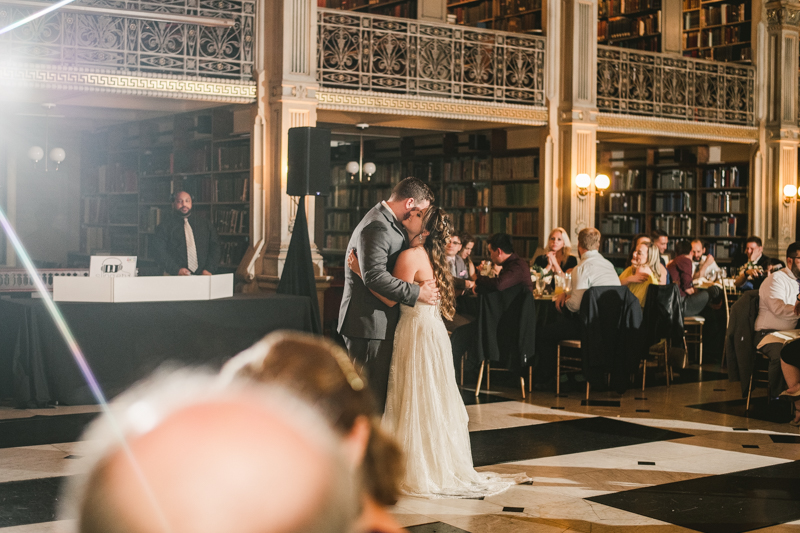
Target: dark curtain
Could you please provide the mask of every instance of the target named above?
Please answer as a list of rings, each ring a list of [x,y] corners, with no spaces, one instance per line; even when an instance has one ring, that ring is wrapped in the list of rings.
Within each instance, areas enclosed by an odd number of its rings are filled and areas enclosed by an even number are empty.
[[[301,197],[298,206],[298,210],[286,259],[281,278],[277,288],[277,293],[310,297],[312,310],[312,329],[314,333],[321,333],[319,305],[313,265],[308,234],[308,226],[306,218],[304,197]]]

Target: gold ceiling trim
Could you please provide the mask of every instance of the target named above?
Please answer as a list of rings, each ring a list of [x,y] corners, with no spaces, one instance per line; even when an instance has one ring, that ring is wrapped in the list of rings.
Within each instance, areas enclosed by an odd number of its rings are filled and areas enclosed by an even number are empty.
[[[515,104],[502,104],[445,98],[410,96],[398,96],[369,92],[327,88],[316,92],[318,103],[318,109],[323,110],[385,114],[465,120],[476,120],[538,126],[546,125],[548,117],[547,108]]]
[[[691,138],[703,140],[744,143],[752,143],[758,140],[758,128],[747,126],[657,118],[605,113],[598,113],[598,132],[621,133],[633,135],[644,135]]]
[[[69,91],[91,91],[112,94],[210,101],[232,103],[250,103],[256,100],[256,82],[233,80],[211,79],[198,77],[146,74],[129,75],[107,70],[97,70],[33,64],[17,65],[0,64],[0,85],[28,88],[55,89]]]

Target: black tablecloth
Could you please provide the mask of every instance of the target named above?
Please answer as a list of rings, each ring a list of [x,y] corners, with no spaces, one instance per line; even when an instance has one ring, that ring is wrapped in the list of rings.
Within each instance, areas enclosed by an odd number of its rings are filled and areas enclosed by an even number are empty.
[[[310,300],[304,297],[281,295],[237,295],[233,297],[209,301],[132,303],[60,303],[59,307],[107,397],[112,398],[168,360],[184,365],[205,365],[215,368],[271,331],[282,329],[311,331],[313,321]],[[42,405],[56,401],[70,405],[94,403],[88,387],[73,358],[42,302],[36,299],[0,300],[0,398],[12,397],[18,405]]]

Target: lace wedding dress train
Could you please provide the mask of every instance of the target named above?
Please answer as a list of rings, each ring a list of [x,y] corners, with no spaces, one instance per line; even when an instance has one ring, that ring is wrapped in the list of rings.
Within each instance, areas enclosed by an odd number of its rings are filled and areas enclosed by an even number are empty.
[[[525,476],[501,476],[494,473],[476,472],[473,467],[468,427],[468,415],[456,382],[450,341],[438,307],[418,302],[414,307],[402,306],[400,319],[396,331],[388,387],[386,408],[382,423],[384,428],[397,439],[406,455],[406,474],[402,489],[406,494],[431,498],[471,498],[494,495],[503,492],[516,483],[527,480]]]

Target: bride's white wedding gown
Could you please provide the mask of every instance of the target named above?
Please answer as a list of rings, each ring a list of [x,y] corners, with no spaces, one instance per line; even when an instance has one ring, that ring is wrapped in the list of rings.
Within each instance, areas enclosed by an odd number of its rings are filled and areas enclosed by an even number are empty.
[[[386,408],[382,423],[385,429],[396,438],[406,455],[406,474],[402,489],[406,494],[431,498],[471,498],[498,494],[521,480],[514,477],[474,471],[468,429],[468,415],[456,383],[450,341],[438,307],[418,302],[414,307],[401,306],[401,314],[396,330],[388,387]]]

